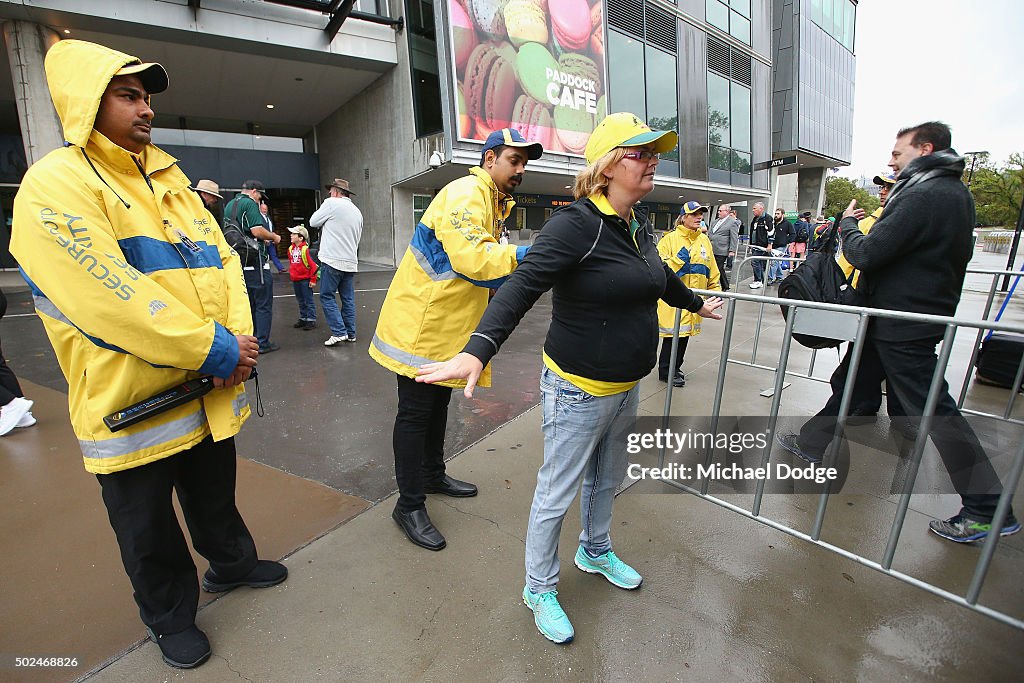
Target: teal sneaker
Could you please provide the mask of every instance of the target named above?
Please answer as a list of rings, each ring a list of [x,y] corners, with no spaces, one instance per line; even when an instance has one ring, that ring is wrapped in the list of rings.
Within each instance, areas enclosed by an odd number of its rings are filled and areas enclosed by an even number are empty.
[[[570,621],[557,600],[557,591],[551,591],[538,594],[531,592],[527,585],[523,592],[523,601],[534,613],[535,623],[540,633],[553,642],[563,644],[571,642],[574,637],[574,630]]]
[[[591,558],[581,545],[577,551],[574,560],[576,567],[584,572],[603,575],[609,582],[618,587],[628,590],[634,590],[640,586],[643,579],[632,567],[622,561],[610,550],[597,558]]]

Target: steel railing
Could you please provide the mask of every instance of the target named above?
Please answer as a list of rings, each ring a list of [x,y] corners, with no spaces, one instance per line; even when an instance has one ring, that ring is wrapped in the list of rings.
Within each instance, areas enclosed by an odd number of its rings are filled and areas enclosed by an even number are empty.
[[[765,481],[759,480],[750,510],[708,493],[710,479],[703,479],[699,489],[677,480],[662,480],[666,485],[691,493],[722,507],[801,539],[1018,629],[1024,630],[1024,620],[993,608],[979,604],[978,600],[1000,539],[999,533],[990,533],[983,543],[969,586],[964,594],[960,595],[898,570],[892,567],[936,407],[940,399],[956,332],[961,328],[977,328],[979,341],[986,330],[1024,334],[1024,325],[877,309],[788,300],[751,294],[695,290],[703,296],[718,296],[732,300],[725,315],[721,356],[727,362],[720,362],[712,407],[710,431],[717,434],[729,364],[734,363],[776,372],[766,436],[767,443],[761,454],[761,466],[767,468],[771,459],[785,378],[793,373],[787,371],[795,327],[802,311],[821,311],[856,317],[856,330],[851,339],[850,360],[833,438],[823,458],[823,467],[836,464],[845,431],[857,373],[871,317],[940,324],[945,330],[910,458],[910,466],[881,558],[876,560],[823,540],[821,534],[832,490],[827,482],[821,491],[810,534],[762,515],[761,510]],[[730,359],[738,302],[760,303],[759,326],[765,304],[790,306],[775,368]],[[1008,515],[1013,495],[1024,471],[1024,439],[1021,439],[1006,477],[992,523],[992,529],[1002,529]],[[1005,415],[966,411],[974,414],[1016,424],[1024,424],[1009,417],[1017,391],[1015,386]],[[673,368],[677,356],[681,311],[677,310],[670,362]],[[663,419],[666,425],[670,416],[673,388],[670,382],[667,389]],[[716,447],[710,444],[705,455],[705,468],[714,462]],[[972,271],[998,278],[1004,271]],[[1023,358],[1017,369],[1017,382],[1024,374]],[[664,467],[665,451],[663,447],[659,453],[659,467]],[[992,290],[984,317],[989,315],[994,294]],[[748,257],[740,265],[753,258],[777,259],[773,257]],[[797,375],[824,382],[819,378]]]

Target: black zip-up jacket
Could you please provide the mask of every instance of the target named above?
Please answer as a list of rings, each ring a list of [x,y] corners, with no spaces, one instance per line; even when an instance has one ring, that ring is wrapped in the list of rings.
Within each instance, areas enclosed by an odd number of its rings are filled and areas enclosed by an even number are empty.
[[[947,316],[955,315],[962,291],[967,265],[972,255],[972,237],[975,220],[975,202],[961,179],[965,161],[951,148],[913,159],[903,170],[889,197],[883,214],[866,236],[858,230],[856,218],[844,218],[841,224],[843,252],[849,262],[863,272],[857,289],[866,293],[868,307]],[[940,338],[945,331],[942,325],[877,318],[868,327],[868,335],[879,340],[897,342]]]
[[[543,292],[553,288],[552,319],[543,349],[562,371],[598,381],[616,382],[639,381],[655,366],[658,342],[657,303],[660,298],[673,306],[696,312],[703,306],[703,300],[674,276],[659,256],[650,225],[646,222],[635,231],[635,243],[628,223],[617,216],[604,215],[590,199],[581,199],[555,212],[541,230],[527,256],[497,292],[464,350],[487,364]]]
[[[780,222],[775,224],[775,235],[772,243],[774,249],[785,249],[793,240],[795,231],[792,223],[785,218]]]
[[[772,216],[765,213],[758,217],[751,218],[750,231],[750,246],[767,247],[774,235],[774,222]]]

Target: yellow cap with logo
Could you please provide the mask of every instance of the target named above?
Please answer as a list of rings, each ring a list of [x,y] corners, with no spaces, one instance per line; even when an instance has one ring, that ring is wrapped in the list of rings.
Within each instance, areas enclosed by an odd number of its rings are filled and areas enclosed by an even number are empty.
[[[655,152],[660,154],[668,152],[675,148],[678,143],[678,134],[673,131],[661,131],[653,130],[635,115],[626,111],[607,115],[595,128],[585,148],[585,157],[588,164],[592,163],[617,147],[629,147],[655,144]]]

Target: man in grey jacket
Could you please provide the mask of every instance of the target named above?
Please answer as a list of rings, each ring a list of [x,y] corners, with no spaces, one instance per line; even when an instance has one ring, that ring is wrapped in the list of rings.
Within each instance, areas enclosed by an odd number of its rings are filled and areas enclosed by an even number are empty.
[[[726,272],[727,259],[734,256],[738,243],[738,232],[740,224],[739,220],[731,214],[731,205],[725,204],[718,207],[717,218],[708,229],[707,233],[712,245],[714,256],[718,266],[723,291],[729,291],[730,287]]]
[[[353,194],[346,179],[335,179],[332,184],[325,186],[330,195],[310,219],[310,225],[317,228],[322,227],[318,257],[322,273],[320,279],[320,303],[332,335],[324,342],[324,346],[333,346],[341,342],[356,342],[356,321],[354,297],[354,276],[358,269],[357,252],[363,226],[363,219],[361,213],[351,200]],[[339,311],[335,295],[340,295],[342,305]]]

